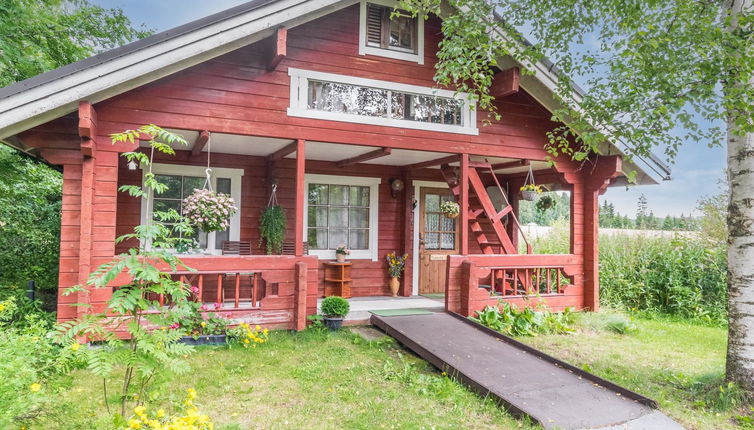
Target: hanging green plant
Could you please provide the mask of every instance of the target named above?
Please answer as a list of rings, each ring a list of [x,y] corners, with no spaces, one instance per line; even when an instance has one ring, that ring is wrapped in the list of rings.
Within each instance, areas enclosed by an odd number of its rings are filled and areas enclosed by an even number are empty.
[[[260,246],[264,243],[266,247],[266,251],[269,255],[282,253],[282,247],[285,235],[286,223],[285,213],[282,207],[276,205],[266,207],[260,218]]]
[[[539,211],[543,212],[552,208],[556,206],[557,202],[552,196],[547,195],[540,198],[536,203],[536,207]]]

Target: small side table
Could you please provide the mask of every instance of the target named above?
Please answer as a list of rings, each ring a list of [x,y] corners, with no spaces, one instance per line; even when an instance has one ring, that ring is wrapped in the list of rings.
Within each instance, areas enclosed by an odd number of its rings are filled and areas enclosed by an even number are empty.
[[[337,295],[346,298],[351,298],[351,286],[352,280],[350,275],[352,263],[348,262],[326,261],[324,265],[325,296]]]

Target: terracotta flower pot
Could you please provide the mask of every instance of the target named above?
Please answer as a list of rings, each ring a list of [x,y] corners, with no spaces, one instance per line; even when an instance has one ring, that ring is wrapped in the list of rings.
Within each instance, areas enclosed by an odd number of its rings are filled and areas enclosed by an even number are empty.
[[[453,219],[457,218],[459,215],[459,213],[444,213],[444,215],[446,218]]]
[[[346,255],[344,254],[336,253],[336,261],[339,263],[344,263]]]
[[[400,282],[398,277],[391,277],[391,278],[389,282],[390,291],[391,291],[393,297],[397,297],[397,294],[400,286]]]

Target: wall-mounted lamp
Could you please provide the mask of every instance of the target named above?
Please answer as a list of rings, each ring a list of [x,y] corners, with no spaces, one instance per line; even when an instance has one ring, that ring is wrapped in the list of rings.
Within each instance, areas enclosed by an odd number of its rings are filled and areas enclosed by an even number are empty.
[[[134,160],[132,160],[127,163],[127,165],[128,169],[132,171],[137,169],[138,165],[137,164]]]
[[[393,178],[394,179],[390,179],[390,183],[391,197],[393,198],[397,198],[398,193],[399,193],[404,190],[405,186],[404,182],[402,180]]]

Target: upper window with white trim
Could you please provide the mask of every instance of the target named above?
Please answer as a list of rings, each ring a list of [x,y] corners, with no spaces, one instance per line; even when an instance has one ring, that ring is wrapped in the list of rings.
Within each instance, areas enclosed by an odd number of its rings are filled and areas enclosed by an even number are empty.
[[[196,190],[203,188],[206,178],[205,167],[163,164],[155,163],[151,167],[157,181],[167,186],[167,190],[158,194],[150,193],[149,198],[152,204],[147,204],[146,200],[142,200],[141,216],[143,225],[149,217],[154,217],[154,211],[164,212],[173,209],[180,214],[182,210],[182,201]],[[240,235],[240,211],[231,217],[229,229],[221,232],[213,232],[206,234],[195,232],[192,238],[196,240],[200,251],[209,254],[220,254],[222,249],[222,242],[229,240],[239,241]],[[211,178],[212,189],[218,192],[230,195],[234,200],[236,207],[241,207],[241,179],[243,175],[243,169],[213,168]]]
[[[376,259],[377,243],[378,186],[380,182],[380,178],[371,178],[319,175],[306,175],[305,181],[307,190],[305,219],[307,231],[307,240],[310,254],[325,258],[335,258],[335,250],[342,245],[351,250],[351,259]]]
[[[468,134],[479,134],[476,125],[476,114],[474,106],[465,94],[457,94],[451,91],[391,82],[289,68],[291,79],[291,106],[288,111],[288,115],[295,116],[427,130]]]
[[[411,17],[407,12],[395,9],[396,3],[389,0],[362,0],[360,12],[359,55],[369,54],[415,62],[423,65],[424,59],[424,21],[420,18]]]

